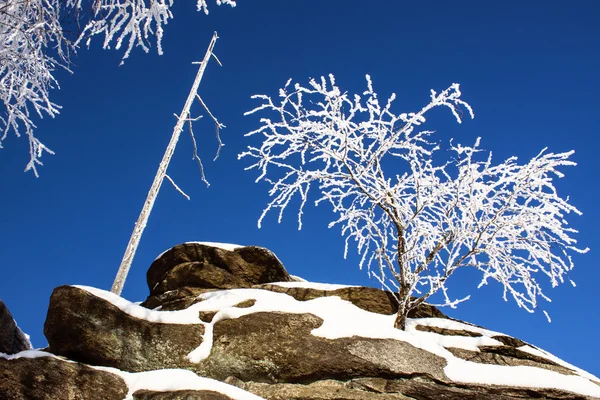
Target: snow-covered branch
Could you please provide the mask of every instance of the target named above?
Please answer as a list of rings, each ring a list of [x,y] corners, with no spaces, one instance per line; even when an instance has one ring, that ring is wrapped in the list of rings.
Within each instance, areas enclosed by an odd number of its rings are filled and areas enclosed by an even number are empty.
[[[259,220],[259,227],[269,211],[278,210],[279,220],[294,197],[300,197],[298,221],[301,228],[303,210],[310,188],[317,192],[315,204],[330,203],[335,216],[329,226],[339,225],[346,240],[346,255],[350,245],[355,244],[361,257],[360,265],[386,287],[393,287],[398,291],[400,307],[397,325],[402,327],[409,311],[438,291],[444,295],[446,305],[455,306],[459,300],[449,298],[446,282],[458,268],[469,267],[478,269],[483,275],[480,287],[493,278],[503,286],[504,298],[512,297],[518,305],[531,312],[538,308],[538,298],[549,300],[535,276],[546,275],[552,286],[563,283],[573,266],[570,253],[588,251],[579,247],[571,235],[577,232],[565,222],[566,213],[581,213],[557,194],[552,178],[563,176],[560,167],[576,165],[569,159],[573,152],[554,154],[544,150],[525,164],[518,164],[515,156],[493,166],[491,154],[483,154],[479,139],[472,145],[449,143],[450,159],[436,159],[440,147],[431,140],[432,131],[421,129],[430,110],[440,106],[447,107],[460,124],[465,110],[473,118],[473,110],[461,97],[459,85],[454,84],[440,93],[432,91],[430,103],[417,112],[397,113],[391,110],[396,95],[381,103],[367,75],[367,91],[353,96],[340,90],[331,74],[328,79],[311,80],[307,87],[289,82],[279,91],[279,101],[265,95],[253,96],[262,103],[248,114],[271,111],[271,115],[260,120],[261,126],[246,136],[261,135],[263,140],[259,147],[250,147],[238,157],[250,157],[254,162],[246,169],[257,169],[258,180],[269,182],[271,199]]]
[[[88,47],[93,36],[100,35],[104,36],[103,49],[110,49],[112,45],[118,51],[124,44],[126,49],[123,57],[123,61],[128,58],[133,48],[137,46],[141,47],[145,52],[149,52],[151,39],[156,38],[156,44],[158,53],[163,55],[162,42],[164,27],[173,18],[172,9],[175,0],[96,0],[94,4],[94,17],[85,27],[79,41],[85,41]],[[196,5],[197,10],[208,14],[208,5],[206,0],[197,0]],[[216,0],[217,5],[225,4],[235,7],[237,3],[233,0]]]
[[[60,87],[54,73],[61,68],[69,71],[71,55],[75,53],[80,42],[89,44],[94,35],[104,35],[103,49],[126,47],[123,60],[129,56],[133,48],[137,46],[148,52],[155,37],[158,53],[162,54],[162,40],[164,27],[173,16],[171,10],[175,0],[96,0],[84,3],[80,0],[0,0],[0,97],[2,104],[0,111],[0,149],[10,132],[18,136],[26,135],[29,141],[30,159],[25,170],[30,170],[38,177],[37,167],[42,165],[41,158],[44,153],[54,153],[35,136],[35,118],[54,117],[59,114],[61,107],[51,100],[50,91]],[[196,0],[196,9],[208,14],[207,0]],[[227,4],[232,7],[236,5],[235,0],[215,0],[217,5]],[[67,37],[66,31],[73,31],[73,37]],[[83,9],[91,3],[92,10]]]
[[[38,177],[37,167],[43,164],[40,160],[44,152],[54,154],[34,134],[35,124],[33,120],[36,116],[42,118],[46,116],[54,117],[59,114],[60,107],[49,99],[49,91],[59,85],[54,76],[55,71],[60,68],[69,69],[69,55],[73,48],[70,41],[64,37],[61,16],[79,5],[79,0],[14,0],[3,2],[0,6],[0,96],[2,103],[0,114],[0,148],[11,131],[18,136],[26,135],[29,141],[30,159],[24,171],[31,170]]]

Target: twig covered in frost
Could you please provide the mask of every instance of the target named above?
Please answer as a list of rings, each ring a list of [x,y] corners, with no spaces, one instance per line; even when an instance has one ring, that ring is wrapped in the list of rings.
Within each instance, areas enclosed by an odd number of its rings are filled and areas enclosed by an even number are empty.
[[[7,0],[0,3],[0,99],[2,106],[0,110],[0,149],[11,130],[17,136],[26,135],[29,141],[30,159],[24,171],[31,171],[38,177],[37,167],[42,165],[41,158],[44,153],[55,154],[34,135],[35,126],[34,118],[47,116],[54,117],[59,114],[61,107],[50,100],[50,90],[60,87],[54,75],[57,69],[69,70],[70,64],[69,57],[76,52],[79,43],[84,42],[89,45],[93,35],[104,35],[103,49],[126,47],[123,60],[128,58],[133,48],[138,46],[147,52],[155,36],[158,54],[162,54],[162,40],[164,27],[173,16],[171,12],[174,0],[95,0],[91,3],[91,19],[86,19],[90,14],[83,9],[82,0]],[[196,9],[208,14],[207,0],[196,0]],[[83,26],[80,34],[68,39],[66,33],[69,28]],[[237,4],[232,0],[216,0],[217,5],[227,4],[233,7]]]
[[[463,299],[451,299],[447,291],[446,281],[458,268],[469,267],[479,270],[483,275],[480,287],[492,279],[502,284],[504,298],[512,297],[518,305],[531,312],[538,308],[538,298],[548,299],[535,275],[545,275],[553,287],[562,282],[574,265],[569,252],[585,253],[588,249],[579,249],[571,235],[577,232],[566,224],[565,214],[580,212],[557,194],[552,178],[562,176],[559,167],[576,165],[569,159],[573,152],[549,153],[545,149],[525,164],[518,164],[515,156],[494,166],[491,153],[486,155],[479,147],[480,138],[472,145],[455,144],[451,141],[448,149],[455,155],[448,160],[434,160],[440,147],[431,140],[432,131],[421,129],[426,113],[439,105],[448,108],[460,124],[464,109],[473,118],[472,108],[462,100],[459,85],[454,84],[440,93],[431,90],[430,103],[417,112],[397,113],[391,109],[396,95],[381,103],[367,74],[367,90],[361,95],[352,95],[340,90],[331,74],[328,79],[310,80],[308,87],[288,82],[279,92],[278,101],[266,95],[254,95],[262,104],[247,113],[270,112],[269,117],[262,117],[260,127],[246,136],[261,135],[263,140],[259,147],[250,146],[239,157],[250,157],[254,162],[246,169],[256,169],[259,174],[257,181],[264,180],[271,186],[269,194],[272,198],[259,219],[259,228],[268,211],[278,210],[278,222],[294,196],[301,198],[298,214],[299,229],[310,187],[316,189],[315,205],[329,203],[336,217],[328,226],[340,225],[345,241],[345,255],[353,242],[361,256],[360,264],[386,288],[393,288],[398,292],[399,308],[395,326],[404,328],[407,314],[437,292],[441,292],[447,305],[454,307]]]
[[[147,53],[150,48],[150,39],[155,37],[158,53],[163,55],[162,42],[164,27],[173,17],[171,10],[175,0],[96,0],[94,4],[94,17],[85,27],[79,41],[85,41],[88,47],[94,35],[104,35],[103,48],[108,50],[114,43],[114,48],[118,50],[125,44],[125,51],[122,62],[128,58],[133,48],[139,46]],[[208,14],[208,5],[206,0],[196,0],[197,10]],[[232,0],[216,0],[217,5],[225,4],[235,7],[236,2]]]
[[[44,153],[54,154],[34,134],[35,124],[32,118],[48,116],[53,117],[59,114],[61,107],[50,100],[49,95],[50,90],[59,86],[54,76],[55,70],[62,68],[68,71],[70,54],[74,49],[71,43],[64,35],[61,16],[69,10],[79,6],[79,0],[35,0],[23,1],[11,0],[0,3],[0,97],[3,108],[0,112],[0,149],[11,130],[17,136],[26,135],[29,141],[30,159],[24,171],[31,171],[38,177],[37,167],[42,165],[41,158]]]

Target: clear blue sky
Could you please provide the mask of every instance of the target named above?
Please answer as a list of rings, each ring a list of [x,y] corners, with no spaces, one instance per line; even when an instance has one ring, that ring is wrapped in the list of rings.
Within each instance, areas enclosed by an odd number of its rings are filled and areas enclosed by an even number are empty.
[[[583,247],[591,247],[589,254],[575,257],[576,268],[571,275],[578,287],[567,285],[546,291],[554,301],[546,307],[554,321],[549,325],[542,313],[530,314],[501,299],[501,287],[494,283],[477,291],[474,276],[454,277],[453,288],[457,297],[472,292],[472,300],[447,314],[524,339],[599,376],[598,308],[600,304],[596,241],[600,217],[598,210],[598,172],[600,64],[600,1],[582,0],[569,7],[564,1],[448,2],[444,1],[396,2],[241,0],[236,8],[210,6],[210,16],[200,15],[188,1],[176,1],[174,20],[166,27],[163,56],[135,51],[125,65],[118,68],[121,52],[99,50],[99,40],[75,59],[74,75],[59,74],[62,90],[54,92],[54,100],[65,108],[58,118],[39,121],[38,135],[57,155],[45,157],[40,179],[21,173],[28,159],[26,139],[9,138],[0,152],[0,267],[0,294],[21,327],[32,336],[34,346],[46,346],[43,325],[51,291],[61,284],[80,284],[109,289],[174,124],[173,112],[179,114],[197,69],[190,62],[201,59],[214,29],[221,35],[215,51],[225,66],[210,65],[200,89],[203,99],[227,127],[221,134],[226,144],[218,161],[210,162],[216,148],[213,129],[207,118],[195,126],[211,188],[201,183],[188,136],[183,135],[168,173],[193,199],[188,202],[168,184],[164,185],[149,221],[123,293],[128,300],[140,301],[148,295],[144,274],[155,257],[164,250],[183,241],[213,241],[265,246],[276,253],[290,272],[313,281],[373,285],[357,267],[357,258],[342,259],[343,243],[339,231],[325,227],[332,216],[328,207],[306,209],[304,229],[297,231],[293,212],[279,226],[271,215],[259,231],[255,223],[267,200],[266,186],[254,184],[255,173],[242,171],[248,161],[237,161],[237,154],[253,141],[242,135],[258,126],[258,117],[241,115],[256,104],[249,97],[257,92],[275,95],[289,77],[302,81],[333,72],[340,86],[350,91],[363,91],[365,73],[369,73],[381,97],[397,92],[396,110],[415,111],[428,102],[429,89],[444,89],[453,82],[460,82],[464,98],[474,107],[476,119],[457,126],[447,109],[435,112],[431,127],[443,136],[470,143],[475,136],[483,136],[482,146],[493,151],[497,161],[514,154],[526,160],[545,146],[556,152],[574,149],[578,166],[565,169],[567,177],[557,182],[558,190],[585,214],[569,218]]]

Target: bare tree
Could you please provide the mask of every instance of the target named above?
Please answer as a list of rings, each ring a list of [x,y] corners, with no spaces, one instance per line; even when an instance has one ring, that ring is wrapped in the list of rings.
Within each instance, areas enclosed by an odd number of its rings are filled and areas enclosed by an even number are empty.
[[[223,144],[219,135],[219,129],[226,127],[218,121],[210,111],[198,93],[198,89],[206,67],[212,57],[221,65],[219,59],[212,53],[218,36],[215,31],[202,62],[198,62],[199,68],[182,111],[180,115],[176,115],[177,121],[174,127],[171,139],[166,149],[142,209],[135,226],[111,289],[113,293],[120,295],[142,235],[162,184],[165,178],[185,197],[189,200],[189,196],[183,192],[167,174],[167,170],[180,136],[187,122],[193,145],[193,157],[199,164],[202,180],[209,185],[205,177],[201,160],[197,154],[196,142],[192,128],[192,123],[200,118],[192,118],[190,112],[194,100],[198,100],[215,124],[217,137],[219,145],[215,159],[219,156],[220,150]]]
[[[259,219],[259,228],[267,212],[278,209],[279,221],[295,195],[299,196],[298,227],[302,227],[302,216],[311,186],[318,191],[315,204],[329,203],[336,217],[328,226],[340,225],[345,239],[345,256],[351,243],[355,243],[361,256],[360,267],[367,266],[368,272],[386,288],[397,292],[399,308],[394,326],[404,330],[408,314],[435,293],[442,292],[445,305],[453,307],[464,299],[452,299],[447,292],[447,280],[457,269],[469,267],[479,270],[483,275],[479,288],[491,279],[502,284],[504,300],[510,295],[519,306],[531,312],[538,308],[538,297],[548,300],[537,277],[545,275],[553,287],[563,282],[574,265],[569,252],[585,253],[588,249],[579,249],[571,235],[577,232],[564,219],[566,214],[581,212],[557,195],[552,176],[563,177],[558,167],[576,165],[569,158],[573,152],[549,153],[545,149],[525,164],[519,164],[514,156],[494,166],[491,155],[480,150],[480,138],[473,145],[449,144],[450,159],[436,159],[440,146],[432,141],[432,131],[419,129],[426,121],[425,114],[437,106],[446,106],[460,124],[465,110],[473,117],[472,108],[462,100],[458,83],[439,93],[431,90],[431,101],[419,111],[399,114],[392,111],[395,94],[382,103],[373,89],[368,75],[366,92],[352,96],[340,90],[331,74],[328,79],[312,80],[307,88],[297,84],[290,88],[291,80],[279,91],[279,101],[264,95],[252,96],[263,103],[249,113],[272,112],[262,119],[260,127],[246,135],[262,135],[260,147],[250,147],[238,157],[251,157],[255,162],[246,169],[257,169],[260,173],[257,182],[263,180],[270,184],[270,201]]]
[[[161,44],[164,27],[173,16],[171,10],[174,0],[97,0],[86,2],[79,0],[0,0],[0,97],[2,104],[0,111],[0,148],[11,131],[17,136],[27,135],[29,141],[30,159],[25,169],[38,176],[37,167],[42,165],[41,158],[44,153],[55,154],[35,136],[35,117],[57,116],[62,108],[50,99],[51,90],[59,87],[55,74],[58,69],[70,70],[70,56],[76,53],[78,44],[85,42],[89,44],[94,35],[104,35],[102,47],[120,49],[124,42],[126,47],[123,61],[129,56],[133,47],[140,46],[144,51],[149,51],[151,39],[156,38],[157,51],[162,54]],[[196,0],[196,9],[208,14],[207,0]],[[236,5],[235,0],[216,0],[216,4]],[[90,10],[84,9],[84,5],[92,5]],[[73,28],[68,36],[66,28]],[[65,19],[66,14],[72,18]],[[81,32],[76,31],[81,26]]]

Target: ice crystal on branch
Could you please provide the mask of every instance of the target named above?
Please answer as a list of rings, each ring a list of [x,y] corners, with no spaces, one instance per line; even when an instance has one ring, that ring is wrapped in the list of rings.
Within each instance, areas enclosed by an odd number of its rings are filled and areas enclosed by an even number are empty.
[[[123,61],[128,58],[133,47],[138,46],[148,53],[150,46],[150,38],[155,37],[158,53],[162,55],[162,39],[165,25],[174,17],[171,11],[175,0],[95,0],[94,5],[94,18],[86,25],[80,40],[85,39],[89,46],[92,36],[100,34],[104,36],[103,49],[109,49],[114,41],[114,48],[119,50],[125,42],[126,49],[123,57]],[[208,14],[208,5],[206,0],[197,0],[197,10]],[[234,7],[237,3],[233,0],[216,0],[217,5],[226,4]]]
[[[587,252],[578,247],[564,218],[567,213],[581,213],[557,194],[552,178],[563,176],[558,167],[576,165],[569,158],[573,152],[549,153],[545,149],[525,164],[519,164],[514,156],[494,166],[491,153],[484,155],[478,138],[473,145],[448,144],[452,156],[440,162],[437,144],[431,139],[433,132],[421,129],[430,110],[440,106],[448,108],[460,124],[465,114],[474,117],[470,105],[462,100],[459,85],[454,84],[440,93],[431,90],[431,101],[419,111],[399,114],[392,110],[395,95],[381,103],[367,74],[367,90],[361,95],[350,95],[340,89],[332,76],[311,81],[307,87],[289,82],[279,92],[279,101],[263,94],[252,96],[262,103],[247,114],[270,112],[269,118],[262,118],[260,127],[246,135],[262,135],[261,147],[251,147],[239,156],[252,158],[255,162],[247,168],[259,170],[258,180],[269,182],[271,199],[259,219],[259,228],[269,211],[278,211],[278,222],[294,196],[300,197],[298,224],[301,229],[303,211],[311,188],[316,189],[315,204],[328,203],[336,216],[328,226],[340,225],[345,241],[345,253],[355,244],[361,257],[360,264],[385,287],[398,292],[399,308],[396,326],[404,328],[407,313],[437,292],[442,292],[446,304],[453,307],[463,299],[452,299],[447,290],[447,279],[459,268],[472,267],[483,274],[480,286],[492,279],[502,284],[505,299],[511,296],[518,305],[531,312],[538,308],[538,298],[549,300],[536,276],[545,275],[553,286],[562,283],[573,265],[569,252]]]
[[[93,35],[104,35],[103,49],[113,48],[119,49],[124,45],[126,49],[122,60],[127,58],[134,47],[139,46],[148,52],[151,40],[155,37],[158,51],[162,55],[161,45],[164,27],[173,16],[171,10],[175,0],[96,0],[84,3],[80,0],[0,0],[0,97],[2,104],[0,111],[0,148],[11,131],[17,136],[25,135],[29,138],[30,160],[25,170],[30,170],[38,177],[37,167],[42,165],[41,158],[44,152],[54,153],[34,135],[35,126],[34,119],[38,117],[58,115],[61,107],[50,100],[50,91],[59,86],[54,74],[58,68],[69,70],[69,55],[75,52],[79,43],[83,41],[89,43]],[[196,0],[197,10],[208,13],[207,0]],[[235,0],[215,0],[217,5],[236,5]],[[66,38],[67,31],[72,31],[74,37]],[[83,6],[92,6],[91,13]],[[79,26],[84,27],[78,33]]]
[[[34,114],[41,118],[45,115],[53,117],[59,113],[61,107],[49,100],[49,90],[59,85],[53,74],[59,68],[68,69],[68,59],[72,46],[64,36],[61,18],[62,12],[77,6],[80,0],[39,0],[21,1],[13,0],[0,3],[0,96],[3,108],[0,112],[0,148],[11,131],[18,136],[25,134],[29,140],[30,160],[25,170],[32,170],[37,177],[37,166],[42,165],[40,159],[44,152],[53,153],[34,136]]]

